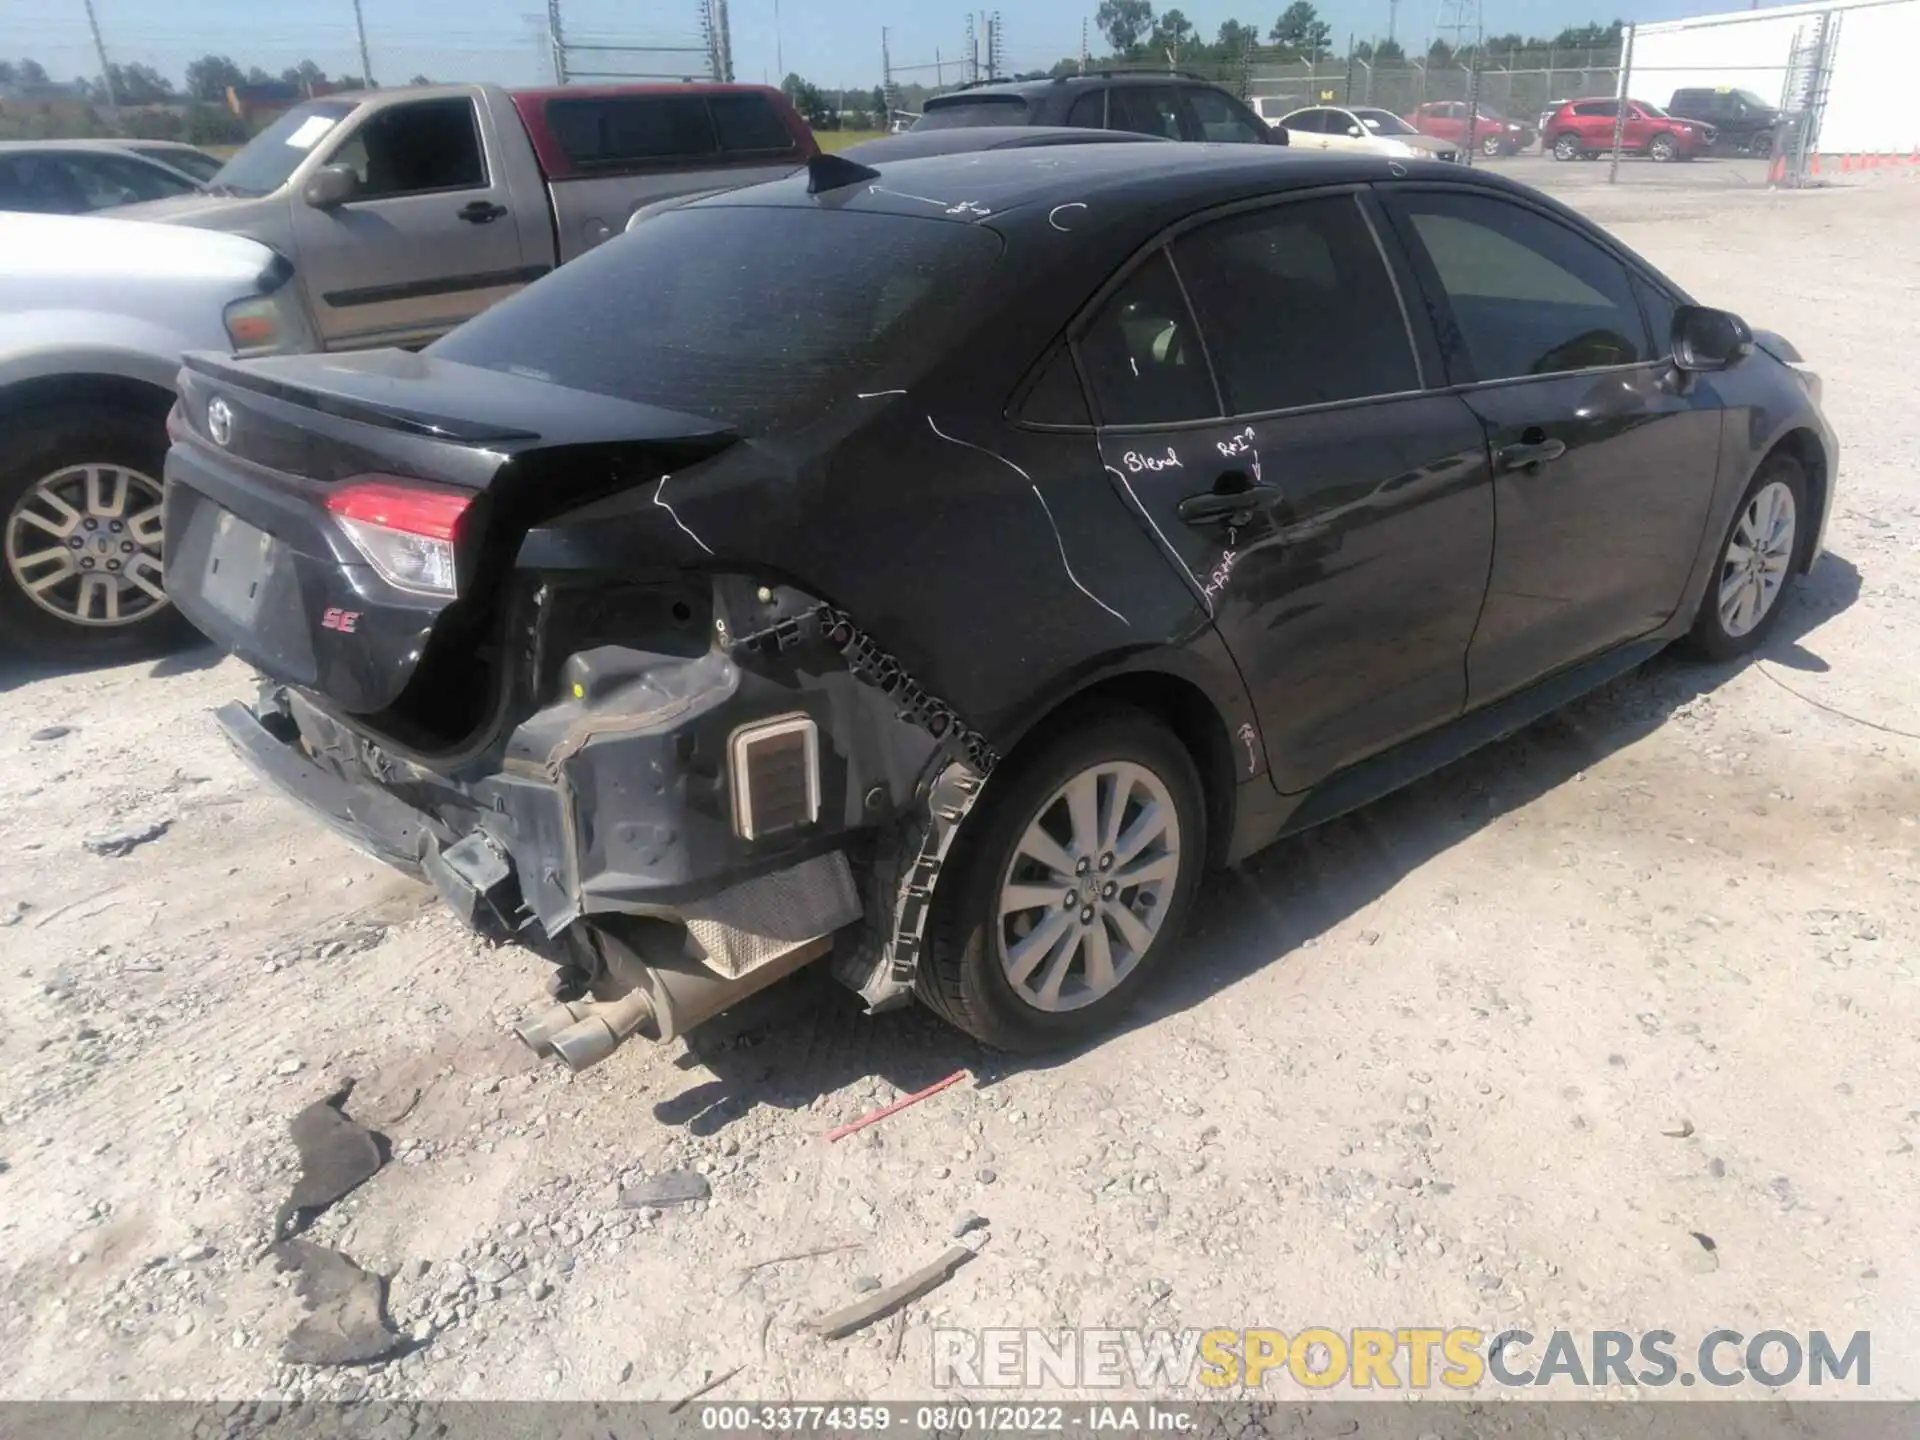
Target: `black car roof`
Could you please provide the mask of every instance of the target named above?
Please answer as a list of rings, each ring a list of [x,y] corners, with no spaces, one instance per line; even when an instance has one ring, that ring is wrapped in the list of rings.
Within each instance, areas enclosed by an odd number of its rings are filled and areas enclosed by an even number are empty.
[[[807,173],[707,197],[681,208],[690,210],[741,205],[828,207],[978,222],[1027,207],[1090,203],[1104,199],[1188,205],[1196,209],[1246,196],[1303,187],[1384,180],[1397,175],[1415,175],[1525,194],[1527,188],[1480,170],[1440,162],[1240,144],[1189,143],[1160,145],[1098,144],[977,150],[876,163],[874,178],[815,195],[807,193]]]
[[[984,96],[1028,97],[1061,89],[1095,84],[1133,86],[1200,85],[1216,89],[1226,89],[1216,81],[1181,72],[1151,71],[1101,71],[1073,74],[1037,80],[989,82],[966,86],[943,95],[928,97],[922,109],[936,109]]]
[[[1163,136],[1124,131],[1053,126],[970,126],[911,132],[887,136],[853,145],[840,152],[841,157],[870,165],[938,154],[1016,148],[1119,143],[1176,143]]]

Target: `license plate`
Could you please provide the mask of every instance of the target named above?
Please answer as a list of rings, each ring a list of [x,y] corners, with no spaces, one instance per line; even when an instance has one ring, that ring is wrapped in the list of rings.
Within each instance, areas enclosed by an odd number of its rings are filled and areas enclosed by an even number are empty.
[[[209,550],[201,593],[207,603],[238,623],[250,625],[258,612],[262,594],[272,567],[274,538],[231,513],[220,514]]]

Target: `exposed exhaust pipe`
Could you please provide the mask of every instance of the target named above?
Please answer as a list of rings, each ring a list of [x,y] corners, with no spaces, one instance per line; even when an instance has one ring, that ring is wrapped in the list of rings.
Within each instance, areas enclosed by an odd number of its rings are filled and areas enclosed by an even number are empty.
[[[604,1060],[627,1039],[645,1029],[653,1040],[668,1041],[800,968],[830,949],[832,936],[820,936],[737,977],[724,977],[683,953],[644,959],[626,940],[597,925],[590,933],[614,982],[629,987],[615,999],[563,1002],[514,1027],[515,1034],[539,1056],[555,1055],[576,1074]],[[659,948],[658,933],[650,926],[643,941],[649,950]]]

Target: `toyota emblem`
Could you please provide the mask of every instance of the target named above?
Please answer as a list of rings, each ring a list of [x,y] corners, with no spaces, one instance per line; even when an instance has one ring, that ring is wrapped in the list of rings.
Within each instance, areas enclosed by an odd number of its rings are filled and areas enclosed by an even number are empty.
[[[208,405],[206,415],[208,431],[212,439],[223,448],[229,445],[232,436],[234,416],[229,406],[223,399],[215,398]]]

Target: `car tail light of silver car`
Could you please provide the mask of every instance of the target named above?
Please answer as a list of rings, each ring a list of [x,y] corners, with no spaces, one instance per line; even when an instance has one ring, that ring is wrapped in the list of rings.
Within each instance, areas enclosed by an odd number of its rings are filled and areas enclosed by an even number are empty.
[[[455,544],[460,521],[472,502],[471,495],[421,486],[396,479],[376,477],[350,480],[327,498],[327,506],[352,542],[387,582],[407,591],[452,597],[457,591]]]
[[[788,715],[742,727],[733,733],[729,746],[735,827],[741,837],[750,841],[815,822],[820,811],[820,775],[817,725],[806,715]]]

